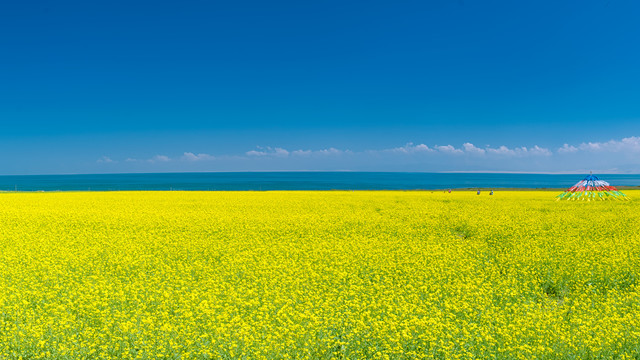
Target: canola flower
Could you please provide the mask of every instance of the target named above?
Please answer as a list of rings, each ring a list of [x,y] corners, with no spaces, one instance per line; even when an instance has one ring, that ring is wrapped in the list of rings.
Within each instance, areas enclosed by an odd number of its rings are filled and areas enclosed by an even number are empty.
[[[554,202],[555,192],[498,192],[493,196],[477,196],[472,192],[297,192],[116,192],[94,193],[0,193],[0,359],[363,359],[559,359],[636,358],[640,357],[640,202]],[[629,196],[637,198],[638,191],[628,191]]]

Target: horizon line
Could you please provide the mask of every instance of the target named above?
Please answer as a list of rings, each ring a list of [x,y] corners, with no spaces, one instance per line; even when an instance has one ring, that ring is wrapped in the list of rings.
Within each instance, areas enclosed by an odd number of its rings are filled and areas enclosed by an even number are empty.
[[[576,175],[587,174],[591,171],[544,172],[542,171],[535,172],[521,171],[501,171],[479,170],[427,171],[370,171],[348,170],[239,170],[235,171],[177,171],[155,172],[121,172],[99,173],[54,173],[32,174],[0,174],[0,177],[27,176],[72,176],[95,175],[141,175],[164,174],[212,174],[235,173],[370,173],[425,174],[507,174],[540,175]],[[640,173],[599,172],[594,173],[605,175],[640,175]]]

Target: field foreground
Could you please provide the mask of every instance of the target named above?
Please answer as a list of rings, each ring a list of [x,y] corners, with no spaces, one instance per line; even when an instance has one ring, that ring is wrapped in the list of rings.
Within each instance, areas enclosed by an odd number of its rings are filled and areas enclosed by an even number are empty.
[[[555,202],[556,192],[498,192],[493,196],[468,192],[335,192],[145,192],[0,194],[0,359],[103,359],[107,358],[172,359],[274,359],[311,358],[315,359],[514,358],[640,358],[640,191],[625,192],[638,201]]]

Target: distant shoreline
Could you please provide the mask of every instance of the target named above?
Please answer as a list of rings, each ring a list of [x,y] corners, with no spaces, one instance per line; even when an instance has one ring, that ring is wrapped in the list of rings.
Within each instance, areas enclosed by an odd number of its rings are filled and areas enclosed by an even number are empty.
[[[295,190],[386,190],[415,191],[443,191],[450,188],[459,191],[491,190],[510,191],[563,191],[582,180],[584,176],[568,175],[472,173],[401,173],[379,172],[247,172],[243,173],[171,173],[135,174],[62,175],[0,176],[0,191],[8,192],[109,191],[240,191]],[[640,189],[640,175],[602,175],[601,179],[621,189]]]
[[[317,190],[301,189],[275,189],[255,190],[251,189],[247,190],[225,190],[177,189],[170,190],[168,189],[151,189],[147,190],[139,189],[133,190],[17,190],[0,190],[0,194],[18,194],[22,193],[26,194],[41,193],[96,193],[119,192],[428,192],[432,193],[439,192],[448,192],[449,189],[321,189]],[[475,187],[471,188],[451,188],[451,192],[474,192],[478,190],[482,192],[489,192],[493,190],[495,192],[516,192],[520,191],[527,192],[533,192],[537,191],[544,192],[564,192],[566,188],[478,188]],[[640,186],[618,186],[617,189],[622,191],[635,190],[640,190]]]

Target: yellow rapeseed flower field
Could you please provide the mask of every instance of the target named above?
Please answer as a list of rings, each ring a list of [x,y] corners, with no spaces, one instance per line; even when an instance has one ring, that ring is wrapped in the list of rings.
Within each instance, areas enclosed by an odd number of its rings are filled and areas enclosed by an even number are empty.
[[[639,358],[640,349],[640,201],[555,202],[556,192],[497,192],[492,196],[470,192],[332,192],[116,192],[94,193],[0,193],[0,359],[462,359]],[[630,198],[640,198],[640,191],[627,191]]]

